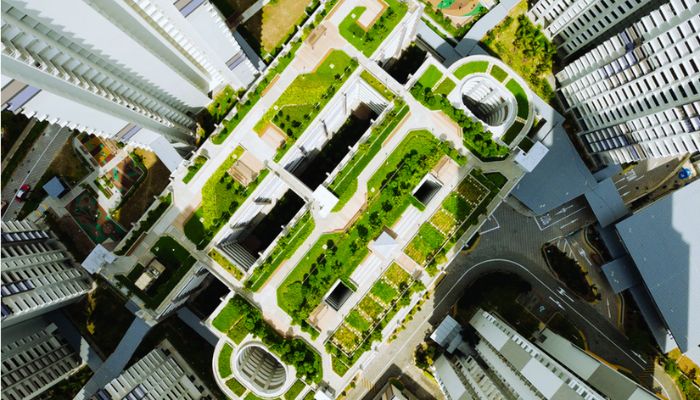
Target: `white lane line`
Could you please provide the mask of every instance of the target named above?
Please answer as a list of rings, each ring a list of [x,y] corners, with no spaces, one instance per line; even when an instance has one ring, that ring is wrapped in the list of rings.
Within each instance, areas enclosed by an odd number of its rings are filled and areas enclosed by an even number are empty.
[[[607,309],[608,313],[609,319],[613,319],[612,318],[610,307],[609,299],[606,298]]]
[[[671,399],[671,398],[668,392],[665,387],[656,377],[652,372],[652,377],[653,379],[663,391],[667,399]]]
[[[567,223],[560,226],[560,229],[563,229],[568,226],[576,222],[577,220],[578,222],[578,218],[575,219]]]

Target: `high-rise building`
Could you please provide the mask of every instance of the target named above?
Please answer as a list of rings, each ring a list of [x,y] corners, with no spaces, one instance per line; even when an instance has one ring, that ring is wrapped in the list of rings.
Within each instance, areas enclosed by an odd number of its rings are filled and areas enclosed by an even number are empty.
[[[556,75],[561,96],[567,110],[576,120],[580,128],[580,137],[589,152],[601,163],[616,164],[651,158],[691,153],[700,150],[700,40],[697,33],[700,29],[700,3],[693,0],[671,0],[652,11],[566,66]]]
[[[204,384],[170,343],[166,340],[153,350],[126,370],[118,377],[113,380],[95,394],[92,399],[101,400],[124,399],[179,399],[186,400],[213,399],[212,395]]]
[[[6,327],[56,309],[77,300],[91,289],[91,280],[81,267],[77,265],[63,246],[48,230],[26,221],[2,221],[2,242],[1,246],[2,258],[1,285],[2,299],[2,324]]]
[[[178,148],[186,148],[193,142],[195,124],[194,113],[210,102],[211,92],[228,84],[236,89],[248,86],[254,79],[257,72],[236,41],[216,8],[205,0],[154,0],[100,1],[74,0],[50,1],[7,0],[2,2],[2,108],[60,125],[152,150],[172,169],[179,163]]]
[[[430,337],[445,349],[445,353],[436,358],[433,366],[436,380],[447,398],[453,400],[507,398],[542,399],[655,399],[652,394],[626,377],[596,360],[574,346],[566,347],[567,358],[583,364],[582,368],[568,368],[552,356],[522,336],[494,315],[479,309],[470,320],[470,334],[465,334],[466,340],[461,339],[461,327],[448,316]],[[541,334],[548,339],[547,346],[558,352],[568,342],[546,330]]]
[[[544,34],[553,41],[561,56],[567,57],[590,46],[594,45],[607,38],[606,34],[616,29],[620,24],[624,24],[628,18],[633,17],[637,12],[641,12],[662,2],[658,0],[538,0],[526,14],[536,24],[542,26]]]
[[[46,322],[40,317],[14,325],[8,328],[3,327],[2,334],[3,343],[1,351],[2,356],[2,398],[9,400],[29,400],[35,398],[54,384],[66,378],[82,366],[84,362],[59,333],[55,324]]]

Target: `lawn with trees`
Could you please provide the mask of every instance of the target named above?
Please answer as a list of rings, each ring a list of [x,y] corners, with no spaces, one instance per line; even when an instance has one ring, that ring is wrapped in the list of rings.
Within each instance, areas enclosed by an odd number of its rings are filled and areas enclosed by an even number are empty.
[[[469,14],[473,17],[462,25],[456,26],[449,17],[445,16],[439,8],[435,8],[430,2],[424,1],[425,7],[424,12],[430,16],[432,20],[438,24],[453,37],[457,41],[461,40],[464,36],[479,19],[488,12],[488,9],[478,4]],[[438,35],[443,36],[442,33],[435,29],[433,29]]]
[[[368,71],[365,70],[361,72],[360,77],[385,98],[390,101],[394,100],[395,94],[390,90],[378,79]]]
[[[527,82],[531,89],[546,101],[551,102],[554,97],[554,92],[547,80],[548,76],[552,74],[553,61],[556,54],[556,48],[545,36],[539,27],[535,26],[525,14],[527,10],[527,1],[522,1],[500,24],[487,33],[483,41],[487,48],[502,60]]]
[[[344,52],[340,50],[332,50],[316,68],[313,72],[297,76],[268,111],[264,115],[254,128],[261,135],[269,123],[276,125],[286,136],[285,142],[277,152],[274,160],[278,161],[301,135],[357,67],[358,63]]]
[[[429,131],[412,131],[403,141],[369,180],[368,187],[369,198],[364,214],[344,231],[326,234],[320,238],[291,272],[277,290],[278,303],[292,318],[298,324],[305,320],[337,279],[346,279],[369,253],[368,243],[378,237],[386,225],[390,226],[397,221],[411,202],[412,190],[420,181],[438,162],[445,155],[460,158],[455,150],[437,139]]]
[[[339,31],[344,38],[367,57],[370,57],[392,31],[404,16],[408,10],[408,6],[400,0],[385,0],[388,7],[384,10],[381,16],[377,19],[366,29],[358,24],[358,20],[366,10],[366,7],[362,6],[355,7],[343,20],[339,26]]]
[[[229,219],[255,189],[267,174],[268,170],[263,170],[257,178],[246,187],[234,179],[227,171],[244,153],[244,149],[238,146],[210,177],[202,189],[202,204],[184,225],[184,232],[187,238],[201,250],[207,245],[218,231]]]
[[[473,153],[482,160],[486,161],[493,160],[500,160],[506,157],[508,153],[508,148],[499,144],[492,139],[490,132],[486,131],[481,123],[473,120],[462,110],[454,107],[444,95],[436,95],[431,88],[422,86],[420,82],[417,82],[410,90],[411,94],[424,105],[432,110],[440,110],[457,123],[462,129],[464,145]]]
[[[241,327],[258,338],[268,349],[274,353],[285,363],[293,366],[296,370],[297,377],[317,383],[322,379],[322,368],[320,355],[314,351],[312,347],[303,340],[298,338],[285,338],[263,320],[261,311],[249,303],[242,296],[234,296],[214,319],[212,325],[221,332],[228,333],[234,324]]]
[[[189,183],[206,162],[207,158],[201,155],[197,155],[190,166],[188,166],[188,170],[187,174],[183,178],[183,183]]]

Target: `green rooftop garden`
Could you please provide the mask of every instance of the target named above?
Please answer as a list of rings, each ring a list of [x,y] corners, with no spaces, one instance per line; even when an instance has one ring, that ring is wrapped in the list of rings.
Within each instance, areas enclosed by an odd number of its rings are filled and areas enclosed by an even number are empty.
[[[268,349],[274,353],[285,363],[293,366],[296,370],[297,377],[313,382],[318,383],[322,376],[322,368],[320,355],[314,351],[312,347],[303,340],[298,338],[286,338],[265,322],[259,309],[250,304],[242,296],[234,296],[214,319],[211,323],[215,328],[231,337],[231,331],[236,330],[245,334],[235,332],[236,337],[244,336],[250,333],[263,342]],[[241,341],[233,340],[237,343]]]
[[[400,309],[409,305],[411,294],[426,289],[419,281],[414,281],[410,275],[396,263],[392,263],[377,281],[373,285],[368,293],[363,298],[350,312],[344,321],[333,334],[326,348],[333,357],[332,365],[335,372],[342,376],[352,364],[356,362],[362,354],[370,348],[372,342],[382,340],[381,331],[391,320]]]
[[[367,9],[363,6],[355,7],[343,20],[339,26],[339,31],[344,38],[367,57],[371,56],[406,14],[408,8],[406,4],[398,0],[385,0],[387,7],[378,19],[376,19],[368,29],[361,26],[357,21]]]
[[[207,158],[203,156],[199,155],[193,161],[192,165],[188,166],[188,170],[187,174],[183,178],[183,183],[189,183],[193,179],[196,174],[206,162]]]
[[[529,103],[527,95],[525,91],[519,83],[515,79],[511,79],[506,83],[506,87],[514,96],[516,100],[517,104],[517,116],[527,120],[529,113]]]
[[[285,142],[276,154],[275,160],[279,160],[300,136],[347,79],[358,65],[357,61],[351,58],[344,52],[340,50],[332,50],[313,72],[298,75],[256,125],[255,129],[259,134],[263,133],[268,124],[273,123],[287,136]]]
[[[473,153],[482,160],[499,160],[505,158],[508,153],[508,148],[500,145],[492,139],[490,132],[484,130],[483,126],[480,122],[472,120],[463,110],[454,107],[444,95],[437,94],[429,87],[423,86],[420,82],[416,82],[414,86],[410,89],[411,94],[424,105],[430,109],[435,110],[440,110],[457,123],[462,129],[464,145]]]
[[[360,75],[362,79],[366,82],[379,93],[388,100],[391,101],[395,98],[395,94],[390,90],[381,82],[373,75],[369,71],[365,70]]]
[[[367,205],[363,215],[344,231],[324,235],[320,238],[291,272],[277,290],[278,304],[298,323],[305,320],[338,278],[346,280],[368,253],[367,244],[381,233],[385,226],[393,226],[411,202],[412,191],[424,176],[433,168],[443,156],[448,155],[463,164],[466,160],[447,144],[440,141],[427,131],[412,131],[402,142],[368,181],[368,196]]]
[[[234,179],[227,171],[244,153],[244,149],[238,146],[210,177],[202,189],[202,204],[184,225],[184,232],[187,238],[201,250],[207,245],[219,230],[255,189],[269,171],[264,169],[256,179],[246,187]]]
[[[418,83],[425,87],[432,89],[438,81],[442,78],[443,74],[436,66],[431,64],[425,71],[418,80]]]
[[[488,70],[489,62],[487,61],[474,61],[463,64],[454,71],[454,75],[459,79],[461,79],[471,74],[476,73],[484,73]]]

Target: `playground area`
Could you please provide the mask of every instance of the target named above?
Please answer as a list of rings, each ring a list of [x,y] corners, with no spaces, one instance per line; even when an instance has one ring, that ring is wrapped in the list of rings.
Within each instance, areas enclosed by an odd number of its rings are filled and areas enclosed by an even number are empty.
[[[485,8],[480,2],[480,0],[428,0],[432,5],[439,10],[446,16],[461,17],[468,17],[476,15],[480,12],[480,9]]]
[[[105,141],[94,135],[80,134],[78,137],[85,150],[90,154],[100,167],[106,165],[109,161],[113,159],[118,150],[115,144],[108,141]]]
[[[118,243],[125,236],[126,232],[122,227],[115,223],[103,208],[99,206],[96,195],[90,190],[84,190],[72,201],[68,204],[66,208],[71,215],[82,229],[94,243],[99,244],[106,242]]]

